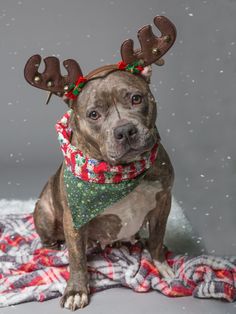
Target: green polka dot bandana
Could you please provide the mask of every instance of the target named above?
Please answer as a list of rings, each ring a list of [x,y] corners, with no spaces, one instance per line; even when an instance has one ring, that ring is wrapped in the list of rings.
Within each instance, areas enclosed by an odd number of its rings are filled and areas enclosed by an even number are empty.
[[[68,204],[70,209],[71,209],[74,227],[78,229],[85,224],[95,217],[105,209],[120,200],[131,192],[140,182],[145,175],[146,171],[141,174],[134,179],[122,181],[123,182],[117,183],[103,184],[90,182],[82,180],[77,177],[75,177],[69,169],[65,167],[64,172],[64,182],[67,195]]]

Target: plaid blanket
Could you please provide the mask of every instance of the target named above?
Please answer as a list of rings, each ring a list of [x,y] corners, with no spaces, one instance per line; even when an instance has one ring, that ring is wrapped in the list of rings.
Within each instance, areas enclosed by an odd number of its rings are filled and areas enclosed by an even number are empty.
[[[187,296],[191,295],[201,298],[208,298],[223,299],[231,302],[236,300],[236,257],[225,258],[206,255],[191,257],[183,255],[178,255],[168,252],[166,256],[168,263],[173,269],[176,275],[174,279],[163,279],[153,264],[149,253],[139,243],[128,247],[124,246],[118,249],[108,247],[104,251],[88,254],[88,268],[90,276],[90,287],[92,292],[114,287],[124,286],[139,292],[146,292],[152,289],[170,297]],[[0,217],[0,307],[36,300],[42,301],[60,296],[64,290],[69,276],[68,263],[68,254],[66,249],[61,251],[51,250],[42,248],[39,238],[35,231],[32,215],[9,215]]]

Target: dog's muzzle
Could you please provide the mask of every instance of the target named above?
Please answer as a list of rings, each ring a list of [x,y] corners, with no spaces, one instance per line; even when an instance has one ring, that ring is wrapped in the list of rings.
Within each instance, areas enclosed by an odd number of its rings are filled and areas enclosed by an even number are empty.
[[[118,126],[114,129],[114,137],[117,142],[121,144],[125,143],[126,142],[130,143],[137,138],[138,130],[136,126],[132,123],[130,122],[122,125]]]

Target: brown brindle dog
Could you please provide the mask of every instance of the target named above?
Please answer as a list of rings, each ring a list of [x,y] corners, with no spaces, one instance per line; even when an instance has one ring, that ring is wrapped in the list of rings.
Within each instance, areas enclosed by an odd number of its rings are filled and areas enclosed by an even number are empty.
[[[73,60],[64,61],[64,65],[67,69],[69,76],[61,77],[58,58],[49,57],[44,60],[46,67],[44,73],[39,73],[38,69],[41,59],[38,55],[31,57],[26,64],[25,71],[26,80],[32,85],[62,97],[73,110],[70,122],[72,133],[71,143],[89,157],[99,160],[103,160],[113,165],[126,164],[140,158],[144,152],[150,151],[157,141],[159,146],[157,158],[137,187],[125,197],[111,206],[106,208],[103,212],[79,229],[74,228],[70,207],[69,208],[63,180],[63,170],[65,166],[65,162],[61,165],[55,175],[49,179],[43,190],[35,207],[34,218],[36,229],[44,246],[58,249],[59,244],[65,241],[69,252],[70,278],[61,301],[61,306],[73,310],[86,306],[89,301],[89,285],[86,260],[86,249],[100,244],[102,248],[118,241],[132,241],[143,226],[148,226],[149,234],[147,245],[154,262],[163,276],[173,276],[172,272],[165,262],[163,250],[163,242],[167,220],[171,205],[171,192],[174,176],[173,168],[166,152],[161,144],[159,135],[155,124],[157,115],[155,100],[149,88],[152,63],[161,63],[161,58],[174,43],[176,36],[176,31],[174,26],[167,18],[158,16],[154,18],[154,23],[162,33],[161,37],[156,37],[153,33],[150,26],[143,27],[138,34],[142,49],[133,50],[133,40],[127,40],[122,44],[121,53],[123,61],[127,64],[132,64],[138,60],[142,62],[144,69],[139,75],[119,70],[116,65],[110,65],[95,70],[85,77],[88,81],[76,100],[69,100],[63,96],[70,83],[75,82],[82,73],[78,64]]]

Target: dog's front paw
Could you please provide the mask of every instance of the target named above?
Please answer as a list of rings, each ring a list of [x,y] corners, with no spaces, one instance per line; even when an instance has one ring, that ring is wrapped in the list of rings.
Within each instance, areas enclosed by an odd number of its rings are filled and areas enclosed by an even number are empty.
[[[176,276],[175,275],[172,269],[168,264],[166,261],[161,262],[156,260],[154,260],[154,264],[159,272],[165,280],[166,279],[172,279]]]
[[[89,296],[87,292],[77,291],[73,291],[66,291],[65,292],[60,301],[61,308],[62,307],[63,307],[73,311],[77,310],[77,309],[85,307],[89,302]]]

